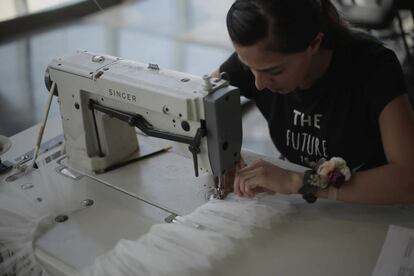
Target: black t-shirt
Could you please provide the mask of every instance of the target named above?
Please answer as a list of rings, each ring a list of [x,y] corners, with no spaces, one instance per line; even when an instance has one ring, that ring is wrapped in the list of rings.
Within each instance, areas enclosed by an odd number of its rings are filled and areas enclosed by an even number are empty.
[[[267,120],[271,137],[277,149],[291,162],[309,167],[309,161],[314,162],[322,158],[341,157],[345,159],[351,169],[361,166],[361,170],[379,166],[387,163],[382,143],[379,125],[379,116],[384,107],[392,100],[402,94],[406,93],[405,83],[401,67],[395,53],[372,38],[360,33],[353,33],[351,37],[337,45],[334,50],[331,62],[324,76],[310,89],[302,90],[297,90],[285,95],[272,92],[266,89],[259,92],[255,87],[253,74],[241,64],[235,52],[220,68],[221,72],[227,72],[231,84],[240,88],[242,95],[255,101],[256,105]]]

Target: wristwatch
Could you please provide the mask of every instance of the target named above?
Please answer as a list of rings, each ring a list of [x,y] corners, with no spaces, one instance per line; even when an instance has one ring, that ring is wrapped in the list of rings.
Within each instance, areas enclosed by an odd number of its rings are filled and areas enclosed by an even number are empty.
[[[310,203],[314,203],[317,199],[316,193],[317,193],[320,188],[319,185],[319,176],[315,170],[306,170],[304,174],[302,187],[298,191],[301,195],[302,193],[302,197],[306,202]]]

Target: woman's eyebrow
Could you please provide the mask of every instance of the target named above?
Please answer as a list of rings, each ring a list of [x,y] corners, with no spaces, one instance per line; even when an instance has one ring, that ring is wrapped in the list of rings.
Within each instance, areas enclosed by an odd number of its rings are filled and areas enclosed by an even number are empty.
[[[283,64],[279,64],[281,65],[272,66],[267,68],[259,69],[253,69],[254,70],[260,72],[266,72],[275,71],[273,70],[281,69],[283,66]],[[252,69],[252,68],[251,67],[247,65],[238,58],[240,63],[241,63],[241,65],[247,68]]]
[[[283,65],[276,65],[278,66],[274,66],[267,68],[255,70],[255,71],[262,72],[268,72],[277,70],[282,68]]]

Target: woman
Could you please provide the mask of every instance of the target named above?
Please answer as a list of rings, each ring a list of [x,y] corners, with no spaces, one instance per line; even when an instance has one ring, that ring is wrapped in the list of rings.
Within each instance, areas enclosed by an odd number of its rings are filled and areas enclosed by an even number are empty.
[[[276,147],[289,161],[313,168],[305,173],[297,173],[285,170],[262,160],[237,171],[233,184],[234,192],[242,196],[253,196],[256,192],[264,190],[285,194],[302,193],[308,202],[313,202],[319,197],[351,202],[378,204],[414,203],[414,115],[409,103],[401,67],[394,53],[366,34],[352,30],[342,20],[333,4],[328,0],[236,0],[227,13],[227,28],[236,52],[220,67],[220,72],[226,72],[231,84],[240,88],[241,94],[253,100],[267,121],[271,137]],[[349,168],[355,171],[350,178]]]

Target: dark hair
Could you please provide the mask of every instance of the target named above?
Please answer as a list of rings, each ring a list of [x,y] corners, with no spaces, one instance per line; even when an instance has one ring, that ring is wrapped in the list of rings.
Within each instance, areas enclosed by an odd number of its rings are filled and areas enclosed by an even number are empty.
[[[243,46],[251,46],[267,38],[268,45],[266,45],[270,50],[285,53],[294,53],[304,51],[316,36],[318,32],[324,33],[322,47],[333,48],[336,42],[348,34],[348,30],[346,22],[342,19],[337,10],[330,0],[236,0],[227,13],[227,27],[231,40],[236,44]]]

